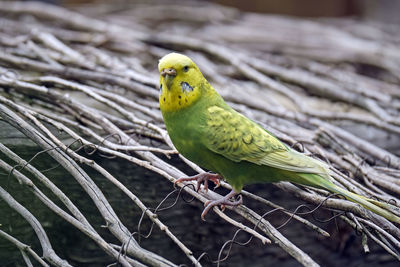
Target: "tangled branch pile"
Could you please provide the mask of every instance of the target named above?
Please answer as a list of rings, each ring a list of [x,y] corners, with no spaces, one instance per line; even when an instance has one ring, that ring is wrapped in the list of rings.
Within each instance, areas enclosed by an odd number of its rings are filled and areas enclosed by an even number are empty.
[[[160,2],[150,4],[81,6],[77,12],[38,3],[0,2],[0,120],[11,125],[38,145],[75,178],[91,199],[119,244],[112,244],[99,234],[85,216],[53,181],[4,145],[0,144],[1,157],[13,161],[17,168],[0,159],[0,168],[10,176],[16,179],[59,216],[93,240],[103,250],[122,266],[176,266],[172,262],[141,247],[131,229],[126,228],[100,189],[81,166],[85,165],[100,173],[131,199],[156,226],[181,249],[189,262],[196,266],[202,266],[201,255],[194,255],[183,240],[178,239],[167,225],[120,181],[87,155],[73,151],[76,145],[95,148],[96,152],[115,156],[159,174],[172,182],[186,174],[164,160],[166,156],[176,153],[166,133],[158,107],[158,76],[156,67],[159,58],[172,50],[181,51],[193,58],[210,82],[233,107],[261,124],[289,145],[327,161],[334,171],[337,183],[353,192],[393,204],[393,212],[399,215],[400,173],[399,143],[400,129],[400,68],[399,29],[391,26],[350,20],[325,20],[315,21],[242,13],[235,10],[210,4],[186,2],[177,4]],[[339,213],[339,218],[361,233],[365,252],[369,250],[367,240],[373,240],[400,261],[400,230],[397,226],[359,206],[342,199],[329,197],[325,192],[282,182],[275,185],[304,201],[348,213]],[[305,266],[318,266],[313,259],[289,240],[260,214],[243,205],[224,213],[214,207],[215,213],[227,222],[267,244],[272,241]],[[34,260],[44,266],[71,266],[55,253],[43,227],[34,214],[14,199],[13,194],[0,187],[0,198],[30,223],[43,248],[43,257],[0,227],[0,235],[19,247],[27,266]],[[181,189],[202,202],[218,197],[217,192],[194,191],[189,185]],[[276,209],[284,208],[244,190],[244,202],[258,202]],[[323,235],[329,235],[322,228],[295,214],[294,219]],[[46,186],[59,201],[54,203],[37,185]],[[76,141],[72,145],[55,135],[56,129]],[[149,139],[164,143],[164,148],[153,146]],[[141,139],[130,138],[132,133],[140,133]],[[198,167],[182,158],[193,169],[201,171]]]

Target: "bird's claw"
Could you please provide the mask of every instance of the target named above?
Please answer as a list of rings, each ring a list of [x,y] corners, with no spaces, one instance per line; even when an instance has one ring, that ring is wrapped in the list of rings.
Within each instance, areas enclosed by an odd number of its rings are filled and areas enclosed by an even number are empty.
[[[204,205],[205,207],[201,215],[201,218],[204,222],[205,220],[205,216],[212,207],[220,205],[221,206],[221,210],[224,211],[227,205],[228,206],[237,206],[242,204],[243,202],[242,196],[240,195],[239,194],[239,199],[234,201],[232,201],[229,199],[233,197],[238,194],[233,190],[230,193],[223,197],[219,199],[215,200],[210,200],[206,201]]]
[[[211,180],[215,185],[214,189],[219,188],[221,185],[220,181],[222,178],[222,176],[217,177],[219,178],[213,177],[208,180]]]
[[[213,182],[216,186],[215,188],[218,188],[220,185],[220,179],[222,179],[222,176],[218,174],[214,174],[205,172],[200,174],[188,177],[177,179],[174,183],[174,188],[177,183],[179,183],[189,181],[197,181],[196,191],[198,192],[202,183],[204,184],[204,191],[207,192],[208,190],[208,182],[209,180]]]

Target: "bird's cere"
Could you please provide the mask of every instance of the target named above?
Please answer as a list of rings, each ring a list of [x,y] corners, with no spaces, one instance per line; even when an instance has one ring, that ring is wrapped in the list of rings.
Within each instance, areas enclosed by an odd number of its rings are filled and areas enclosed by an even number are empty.
[[[161,71],[161,75],[165,77],[166,75],[175,76],[176,76],[177,73],[175,69],[173,68],[167,68],[169,69],[164,69]]]

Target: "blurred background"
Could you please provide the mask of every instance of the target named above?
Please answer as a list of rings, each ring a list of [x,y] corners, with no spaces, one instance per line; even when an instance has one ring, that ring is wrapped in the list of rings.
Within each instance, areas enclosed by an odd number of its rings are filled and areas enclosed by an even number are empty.
[[[400,3],[396,0],[382,0],[378,1],[374,0],[326,0],[322,1],[316,0],[283,0],[277,1],[269,0],[265,1],[261,0],[249,0],[245,1],[237,0],[211,0],[207,2],[212,2],[227,6],[235,7],[243,11],[284,15],[304,17],[333,17],[354,16],[360,18],[364,18],[391,23],[400,23],[400,16],[397,14],[400,9]],[[104,3],[109,2],[105,0],[43,0],[43,2],[51,3],[65,6],[69,6],[85,4]],[[139,3],[152,2],[150,1],[122,0],[113,1],[116,5],[131,2]],[[199,0],[198,2],[205,2],[205,0]],[[170,3],[174,1],[167,1]]]

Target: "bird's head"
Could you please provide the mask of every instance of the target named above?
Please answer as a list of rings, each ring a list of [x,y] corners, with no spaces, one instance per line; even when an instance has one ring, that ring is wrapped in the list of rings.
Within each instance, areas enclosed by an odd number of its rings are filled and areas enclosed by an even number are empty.
[[[160,93],[159,97],[160,107],[162,111],[176,111],[189,106],[196,102],[201,97],[203,85],[206,81],[204,77],[194,62],[187,56],[177,53],[170,53],[160,59],[158,67],[160,74]]]

